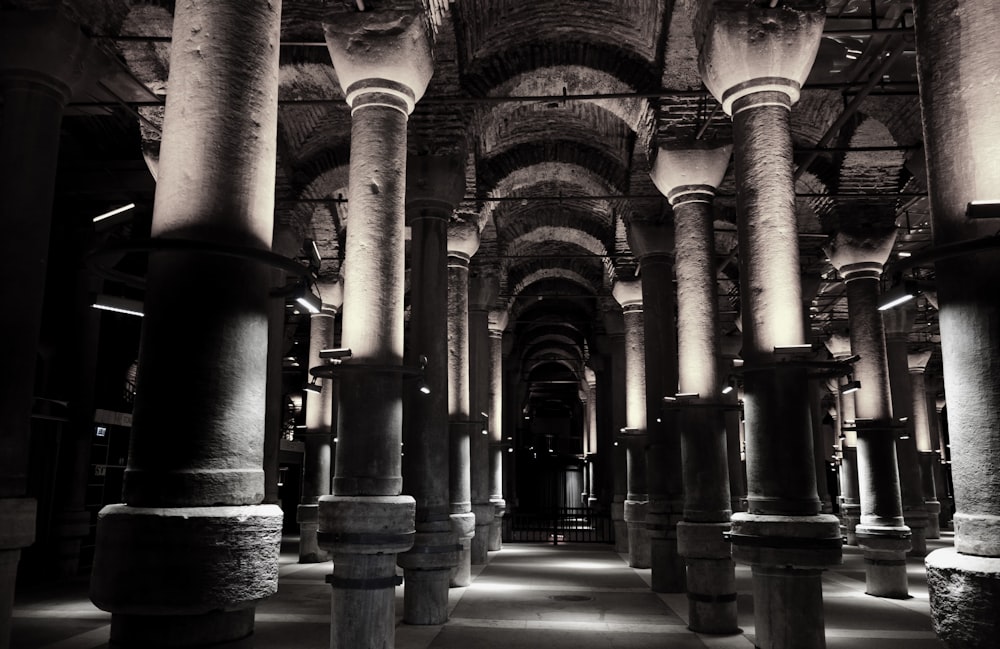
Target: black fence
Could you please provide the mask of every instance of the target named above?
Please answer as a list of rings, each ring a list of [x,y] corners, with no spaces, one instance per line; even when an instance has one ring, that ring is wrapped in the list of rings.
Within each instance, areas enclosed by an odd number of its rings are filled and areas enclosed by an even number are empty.
[[[516,510],[507,514],[503,519],[502,538],[505,543],[527,542],[568,543],[614,543],[614,527],[609,513],[596,511],[589,508],[551,508],[542,510],[520,511]]]

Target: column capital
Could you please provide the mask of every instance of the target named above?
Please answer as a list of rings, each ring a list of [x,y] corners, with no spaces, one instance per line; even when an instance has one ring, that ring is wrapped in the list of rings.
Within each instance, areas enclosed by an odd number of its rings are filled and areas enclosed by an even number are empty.
[[[495,275],[478,272],[474,270],[470,277],[469,288],[469,307],[470,311],[488,311],[493,305],[499,292],[499,279]]]
[[[463,198],[466,184],[465,173],[465,161],[461,155],[411,155],[407,156],[406,189],[406,209],[408,221],[418,218],[448,218]]]
[[[872,228],[862,233],[838,232],[824,248],[828,255],[831,263],[843,277],[845,281],[867,277],[879,277],[895,243],[897,231],[893,225],[887,228]]]
[[[447,251],[450,258],[461,258],[468,262],[477,251],[480,244],[480,235],[478,224],[470,220],[451,221],[448,226],[448,238]]]
[[[334,313],[338,313],[343,304],[343,283],[339,281],[334,282],[320,282],[316,285],[321,299],[324,311],[330,310]]]
[[[889,309],[882,311],[882,315],[885,332],[887,339],[893,338],[906,340],[916,318],[916,312],[914,308],[898,307],[897,308]]]
[[[433,60],[430,42],[422,13],[386,11],[382,12],[361,12],[337,14],[335,22],[323,24],[326,43],[340,84],[353,111],[364,105],[383,105],[399,110],[408,115],[422,96],[433,73]]]
[[[630,307],[637,307],[641,308],[643,303],[642,292],[642,284],[640,279],[637,278],[629,280],[616,279],[612,288],[612,294],[623,310]]]
[[[674,256],[674,232],[672,223],[661,220],[647,220],[633,219],[627,225],[627,232],[629,244],[633,252],[640,262],[640,268],[644,260],[657,256]]]
[[[787,108],[798,100],[801,87],[809,73],[817,53],[825,20],[824,1],[799,1],[800,10],[784,5],[776,7],[748,6],[747,2],[718,2],[704,3],[706,15],[699,23],[705,27],[700,37],[699,67],[705,85],[720,103],[727,114],[732,116],[734,101],[758,92],[775,92],[787,95]]]
[[[497,335],[502,336],[504,331],[506,328],[509,321],[510,312],[506,309],[492,309],[489,314],[489,325],[488,325],[491,335]]]
[[[660,147],[650,175],[654,184],[673,206],[691,202],[711,203],[716,189],[721,184],[730,160],[732,149],[732,143],[717,144],[704,144],[700,142],[678,148]]]
[[[908,353],[908,368],[911,373],[923,373],[926,371],[926,367],[932,355],[932,350],[927,350],[925,351]]]
[[[825,345],[831,354],[836,359],[849,357],[851,354],[851,342],[848,333],[831,333],[825,341]]]
[[[84,81],[88,68],[88,63],[96,54],[90,40],[84,35],[79,26],[68,19],[59,10],[2,10],[0,14],[0,82],[7,82],[18,79],[47,85],[62,95],[64,101],[68,98],[74,86]]]

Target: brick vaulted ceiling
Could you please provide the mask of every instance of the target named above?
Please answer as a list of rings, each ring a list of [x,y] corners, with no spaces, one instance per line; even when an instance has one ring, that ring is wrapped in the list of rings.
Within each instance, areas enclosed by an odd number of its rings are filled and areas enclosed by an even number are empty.
[[[477,222],[483,235],[473,270],[499,279],[495,309],[507,310],[521,376],[543,376],[555,385],[579,378],[601,335],[618,327],[610,287],[616,275],[632,276],[638,268],[625,236],[630,219],[670,219],[670,209],[648,178],[656,150],[692,139],[723,140],[733,137],[730,120],[703,86],[698,73],[696,42],[702,5],[719,0],[433,0],[283,0],[276,248],[294,257],[306,237],[316,240],[324,259],[322,272],[329,281],[338,277],[345,228],[350,226],[346,201],[351,118],[323,41],[322,23],[350,11],[423,10],[434,41],[435,75],[410,120],[408,143],[411,153],[454,153],[466,158],[466,192],[455,218]],[[822,248],[838,229],[894,223],[900,228],[895,252],[906,254],[930,245],[910,3],[892,0],[828,0],[825,33],[816,62],[792,115],[802,272],[819,287],[811,306],[812,332],[817,343],[847,324],[844,291]],[[151,209],[153,184],[146,165],[155,173],[163,101],[168,97],[172,0],[11,0],[7,6],[63,5],[102,45],[106,55],[91,84],[76,93],[66,115],[59,201],[79,218],[130,199]],[[716,248],[723,335],[736,331],[739,303],[734,186],[731,168],[716,200]],[[928,345],[936,340],[936,314],[924,299],[911,344]],[[922,280],[931,271],[916,269]]]

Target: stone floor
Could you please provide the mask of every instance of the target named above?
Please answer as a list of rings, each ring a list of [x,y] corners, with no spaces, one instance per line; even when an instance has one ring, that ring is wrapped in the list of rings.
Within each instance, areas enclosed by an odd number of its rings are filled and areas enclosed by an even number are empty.
[[[502,551],[491,554],[488,566],[475,566],[472,586],[450,590],[451,620],[443,626],[424,627],[397,624],[396,649],[510,649],[543,647],[547,649],[686,649],[691,648],[752,649],[753,623],[750,576],[748,568],[737,567],[739,620],[743,635],[709,636],[692,633],[685,627],[686,601],[685,595],[659,595],[648,590],[650,571],[629,569],[609,545],[573,545],[507,544]],[[855,548],[846,547],[844,564],[823,577],[828,649],[939,649],[944,646],[931,631],[923,559],[908,560],[911,600],[887,600],[865,596],[862,556]],[[257,608],[255,649],[321,649],[328,646],[330,588],[323,582],[330,565],[298,565],[294,537],[283,542],[278,595]],[[85,581],[20,594],[14,610],[12,649],[95,649],[107,647],[109,615],[96,609],[87,598]],[[952,543],[949,532],[939,541],[928,542],[932,550]],[[402,588],[397,589],[397,611],[402,611]]]

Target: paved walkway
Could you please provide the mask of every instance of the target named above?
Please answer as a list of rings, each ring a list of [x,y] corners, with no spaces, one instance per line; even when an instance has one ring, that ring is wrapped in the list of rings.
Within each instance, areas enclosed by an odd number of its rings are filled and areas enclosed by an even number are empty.
[[[752,649],[753,619],[749,568],[737,567],[739,622],[744,634],[728,636],[695,635],[686,628],[686,596],[651,593],[648,586],[651,571],[630,569],[609,545],[574,545],[508,544],[501,552],[491,553],[489,565],[475,567],[472,586],[450,590],[451,619],[446,625],[425,627],[397,624],[396,649],[646,649]],[[862,557],[855,548],[845,547],[845,564],[823,576],[828,649],[942,649],[931,630],[923,559],[908,559],[911,600],[884,600],[865,595]],[[282,553],[278,594],[257,608],[255,649],[324,649],[329,646],[330,587],[323,582],[331,566],[296,564],[295,544],[288,539]],[[12,649],[100,649],[108,646],[109,616],[87,601],[85,581],[21,596],[14,610]],[[932,549],[950,544],[950,537],[929,543]],[[402,610],[402,588],[397,589],[397,612]]]

